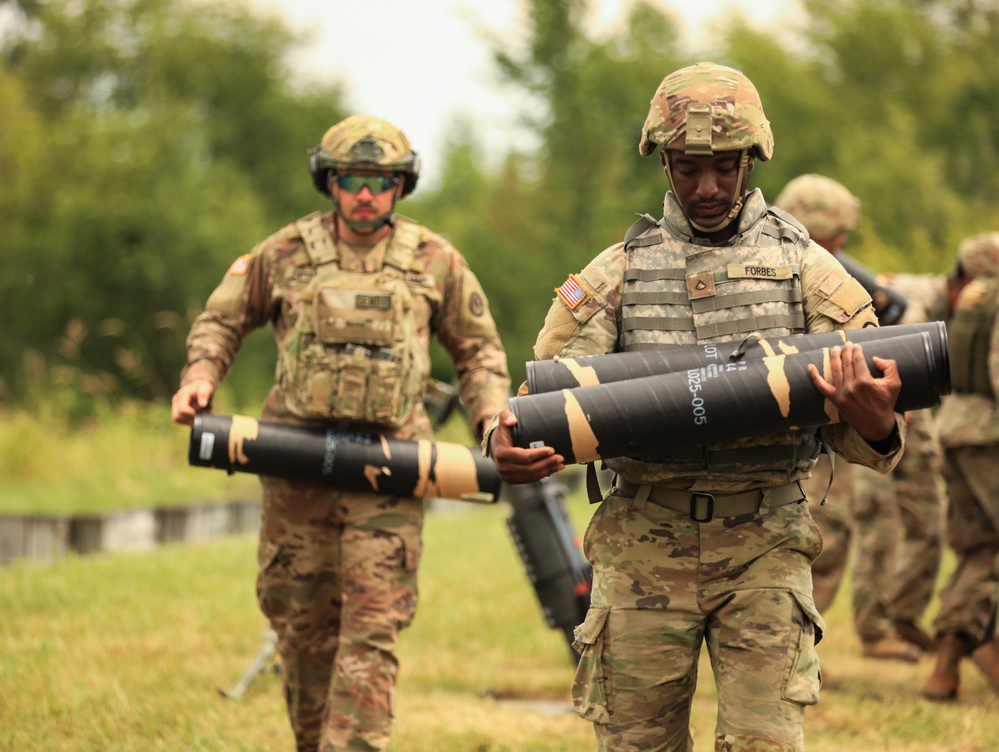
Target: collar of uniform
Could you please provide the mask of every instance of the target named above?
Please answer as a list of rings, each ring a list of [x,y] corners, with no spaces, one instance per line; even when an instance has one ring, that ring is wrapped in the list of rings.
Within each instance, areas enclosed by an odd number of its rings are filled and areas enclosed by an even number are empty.
[[[664,223],[669,231],[676,237],[693,244],[709,246],[710,242],[704,238],[695,237],[691,226],[679,203],[672,192],[668,191],[664,197],[663,212]],[[765,214],[767,210],[766,202],[760,189],[756,188],[747,194],[736,224],[736,235],[725,245],[739,245],[740,237],[752,228]]]

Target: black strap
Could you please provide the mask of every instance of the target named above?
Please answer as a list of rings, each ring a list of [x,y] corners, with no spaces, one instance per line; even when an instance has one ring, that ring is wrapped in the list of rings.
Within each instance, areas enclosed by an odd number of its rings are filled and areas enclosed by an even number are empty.
[[[586,488],[589,502],[592,504],[599,503],[603,500],[603,494],[599,482],[594,461],[586,465]]]
[[[822,448],[822,452],[828,455],[830,468],[829,481],[820,503],[820,507],[826,505],[828,499],[828,495],[830,491],[834,480],[835,470],[835,454],[831,449],[826,440],[822,436],[820,432],[818,437]]]

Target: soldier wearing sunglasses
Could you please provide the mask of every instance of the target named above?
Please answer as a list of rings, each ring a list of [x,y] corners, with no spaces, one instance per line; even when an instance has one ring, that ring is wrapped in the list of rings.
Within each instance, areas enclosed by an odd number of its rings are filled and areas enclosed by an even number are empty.
[[[266,398],[262,419],[405,439],[430,439],[432,428],[420,397],[431,367],[429,348],[434,335],[451,357],[459,382],[460,397],[477,432],[506,405],[510,385],[505,354],[481,286],[461,254],[438,234],[395,212],[395,204],[416,188],[421,162],[404,134],[390,123],[369,116],[353,116],[333,126],[309,153],[309,167],[316,189],[333,200],[333,210],[311,214],[285,227],[234,261],[193,326],[188,339],[188,362],[173,400],[172,419],[190,426],[197,411],[209,409],[213,393],[230,368],[244,336],[270,323],[278,346],[277,381]],[[334,487],[261,476],[263,495],[257,588],[259,605],[278,637],[287,707],[298,750],[382,750],[388,744],[398,663],[395,653],[398,632],[410,624],[417,606],[417,571],[422,549],[423,499],[344,491]]]

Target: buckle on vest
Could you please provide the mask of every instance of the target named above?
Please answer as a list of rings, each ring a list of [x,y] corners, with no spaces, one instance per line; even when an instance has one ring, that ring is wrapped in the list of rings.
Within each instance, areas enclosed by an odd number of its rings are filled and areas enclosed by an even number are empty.
[[[697,522],[708,522],[713,519],[714,499],[714,495],[706,493],[695,492],[690,494],[690,517]],[[703,508],[706,516],[699,516],[698,513]]]

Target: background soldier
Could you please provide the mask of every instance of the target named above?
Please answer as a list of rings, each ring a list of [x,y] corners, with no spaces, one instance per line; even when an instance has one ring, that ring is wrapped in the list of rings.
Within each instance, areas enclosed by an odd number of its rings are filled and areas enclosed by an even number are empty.
[[[854,509],[857,522],[857,561],[853,574],[855,618],[860,632],[860,624],[870,623],[877,613],[865,617],[865,609],[877,608],[874,596],[885,603],[898,636],[928,653],[936,650],[935,640],[919,626],[934,594],[942,558],[946,528],[946,505],[942,477],[942,450],[932,410],[918,410],[907,412],[906,451],[889,478],[877,476],[867,468],[855,467]],[[877,280],[904,296],[909,302],[899,324],[913,324],[948,320],[951,279],[945,275],[899,273],[880,275]]]
[[[999,653],[995,640],[996,607],[999,600],[999,574],[996,563],[999,552],[999,415],[999,325],[999,233],[991,232],[968,237],[960,246],[958,256],[961,269],[968,281],[955,302],[953,315],[948,324],[952,393],[944,398],[937,416],[941,442],[944,449],[944,469],[948,498],[948,541],[957,556],[956,567],[941,591],[939,612],[933,623],[939,645],[936,666],[922,689],[922,696],[935,701],[954,700],[959,692],[961,658],[970,655],[999,693]]]
[[[697,446],[683,440],[644,456],[607,459],[616,481],[590,520],[583,549],[594,570],[591,607],[575,638],[581,658],[572,691],[577,714],[593,722],[599,750],[693,749],[688,721],[701,649],[706,642],[718,690],[717,750],[802,750],[804,708],[817,702],[820,682],[815,646],[824,625],[812,602],[810,568],[822,544],[798,481],[808,476],[820,448],[814,432],[789,430],[775,435]],[[757,160],[770,160],[774,140],[755,86],[739,71],[711,63],[699,63],[667,75],[652,100],[639,147],[643,156],[659,151],[669,185],[659,223],[647,216],[559,289],[534,348],[537,358],[567,357],[731,340],[753,332],[773,336],[876,324],[870,297],[831,256],[812,244],[800,226],[768,207],[759,189],[748,192],[747,182]],[[875,358],[886,377],[873,379],[859,347],[852,343],[831,351],[830,382],[810,370],[817,389],[837,406],[845,422],[821,429],[826,440],[846,457],[888,471],[900,454],[905,422],[892,411],[900,386],[895,362]],[[493,422],[485,442],[505,482],[530,482],[560,469],[565,460],[550,447],[520,448],[513,446],[514,413],[505,411]]]
[[[209,408],[213,393],[230,368],[244,336],[270,322],[278,345],[277,379],[262,409],[265,420],[378,434],[401,439],[430,439],[431,429],[420,395],[430,370],[429,345],[434,334],[449,354],[458,375],[460,392],[476,433],[507,401],[510,386],[506,358],[482,289],[460,253],[439,235],[394,212],[395,202],[415,189],[421,165],[406,136],[393,125],[373,117],[353,116],[331,127],[308,157],[315,188],[333,200],[333,211],[310,215],[280,230],[234,262],[193,325],[188,340],[188,362],[173,400],[172,420],[190,426],[197,411]],[[303,482],[262,477],[263,497],[259,552],[258,601],[278,637],[286,699],[298,750],[382,750],[388,744],[398,663],[395,652],[398,633],[415,615],[424,505],[421,499],[345,491]]]
[[[823,551],[813,566],[816,607],[822,612],[832,606],[853,551],[855,555],[852,600],[855,627],[864,657],[917,662],[921,651],[935,648],[933,640],[916,626],[932,596],[942,552],[943,520],[943,495],[938,486],[939,452],[929,410],[908,412],[907,448],[890,480],[868,469],[843,462],[836,463],[828,504],[811,506],[813,515],[823,533]],[[835,255],[839,255],[849,243],[849,233],[858,229],[861,202],[841,183],[822,175],[806,174],[789,181],[774,203],[803,223],[813,240]],[[810,499],[823,498],[831,471],[828,457],[822,456],[805,488]],[[910,304],[901,323],[923,323],[930,320],[923,308]],[[902,535],[906,545],[900,550]]]
[[[812,565],[813,596],[817,610],[822,614],[831,606],[837,594],[848,564],[854,533],[852,510],[853,484],[853,465],[844,461],[833,463],[824,452],[818,459],[810,477],[802,482],[809,500],[820,502],[810,504],[810,511],[822,534],[822,551]],[[824,176],[809,174],[797,177],[788,183],[774,202],[775,206],[789,213],[804,226],[813,241],[835,255],[847,245],[849,232],[858,228],[860,201],[841,184]]]

